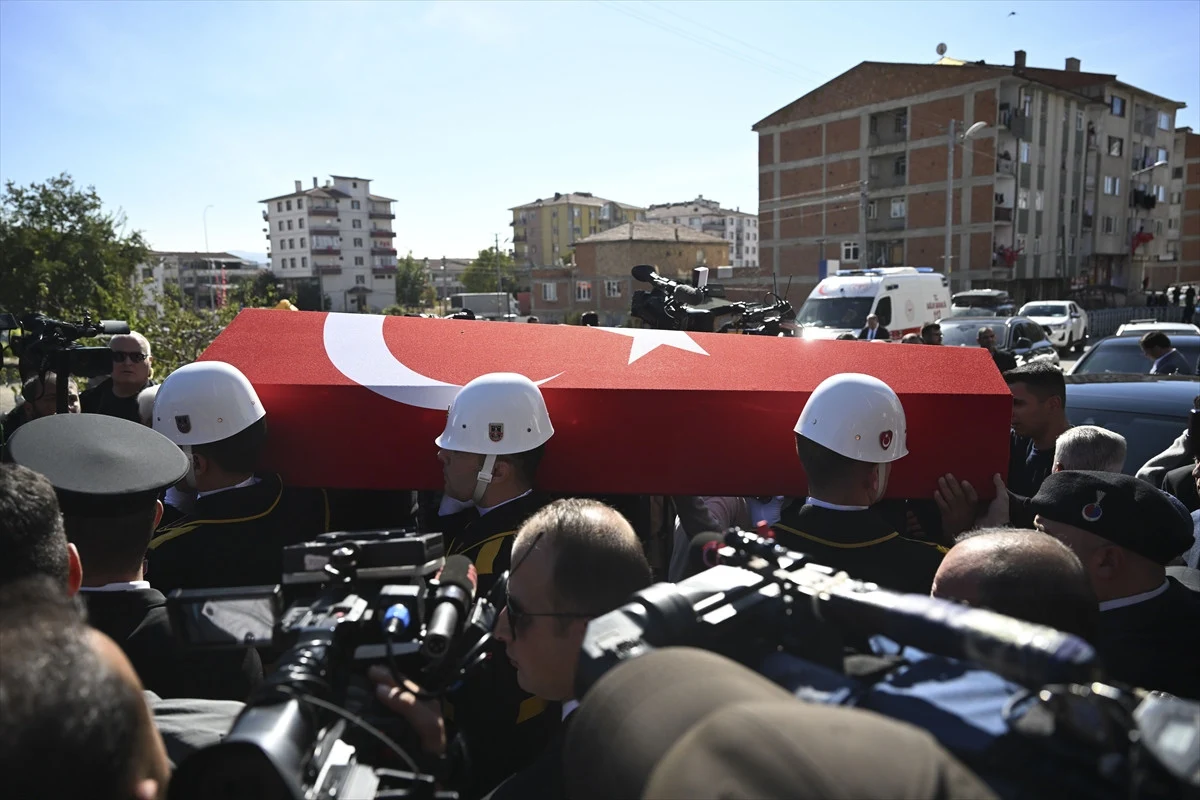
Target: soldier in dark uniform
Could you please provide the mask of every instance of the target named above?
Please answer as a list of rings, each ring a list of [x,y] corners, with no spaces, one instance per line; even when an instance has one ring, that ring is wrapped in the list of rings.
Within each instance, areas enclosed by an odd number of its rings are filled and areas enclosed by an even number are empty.
[[[164,595],[143,579],[143,560],[163,505],[158,499],[163,489],[179,480],[188,469],[188,460],[173,442],[142,425],[110,416],[83,414],[45,417],[23,426],[10,444],[15,462],[42,474],[54,486],[67,538],[77,550],[82,572],[80,594],[86,605],[90,624],[112,638],[124,649],[146,688],[159,696],[243,700],[262,679],[262,664],[254,650],[186,653],[173,634]]]
[[[1006,372],[1003,376],[1013,396],[1013,405],[1010,438],[1010,457],[1007,486],[1010,493],[1016,496],[1010,506],[1010,522],[1013,527],[1033,528],[1032,512],[1020,501],[1035,494],[1043,481],[1053,470],[1055,445],[1059,436],[1071,427],[1065,413],[1066,393],[1063,372],[1056,366],[1036,361]]]
[[[1083,563],[1100,604],[1100,620],[1095,644],[1111,678],[1145,689],[1164,691],[1191,699],[1200,699],[1200,651],[1195,634],[1200,628],[1200,595],[1166,574],[1166,566],[1194,544],[1192,518],[1174,498],[1138,479],[1120,474],[1085,471],[1062,471],[1047,477],[1029,504],[1038,528],[1070,546]]]
[[[807,478],[809,495],[802,503],[795,500],[784,508],[780,521],[773,527],[780,545],[807,553],[818,563],[848,572],[853,577],[899,591],[927,594],[946,548],[903,537],[876,507],[886,490],[891,463],[907,455],[905,414],[897,394],[887,385],[873,376],[844,372],[826,379],[812,393],[795,426],[797,452]]]
[[[148,580],[164,592],[177,588],[202,588],[278,583],[282,569],[282,548],[307,541],[331,529],[331,511],[325,491],[284,487],[278,474],[255,472],[267,436],[266,413],[252,385],[238,369],[222,362],[204,361],[183,366],[168,377],[157,394],[154,409],[154,428],[180,447],[191,462],[184,481],[196,494],[190,510],[159,528],[150,543]]]

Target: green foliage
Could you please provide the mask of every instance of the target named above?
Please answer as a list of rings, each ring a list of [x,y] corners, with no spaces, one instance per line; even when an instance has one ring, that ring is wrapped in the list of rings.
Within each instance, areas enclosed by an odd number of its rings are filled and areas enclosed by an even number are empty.
[[[384,315],[401,316],[408,313],[404,307],[400,305],[390,305],[384,308],[383,308],[381,313]]]
[[[147,260],[148,248],[139,232],[127,232],[123,214],[106,213],[94,187],[79,188],[69,174],[64,173],[41,184],[35,183],[25,188],[9,181],[0,200],[0,307],[16,314],[39,311],[55,318],[79,319],[86,310],[96,318],[111,317],[110,308],[129,286],[137,268]]]
[[[462,280],[466,293],[497,292],[497,272],[498,268],[503,284],[503,290],[511,292],[516,290],[517,278],[516,267],[513,259],[509,254],[500,252],[493,248],[479,251],[478,256],[463,273]]]
[[[295,297],[284,293],[280,282],[271,270],[262,270],[253,281],[245,281],[235,285],[228,292],[227,302],[243,307],[275,307],[281,300],[288,299],[295,303]]]
[[[422,265],[416,263],[410,251],[407,256],[398,263],[397,272],[395,282],[396,301],[398,305],[410,308],[416,308],[433,304],[425,302],[430,288],[428,282],[427,275]]]
[[[327,293],[324,298],[323,309],[320,297],[320,289],[316,279],[307,282],[298,284],[295,303],[301,311],[332,310],[332,301]]]

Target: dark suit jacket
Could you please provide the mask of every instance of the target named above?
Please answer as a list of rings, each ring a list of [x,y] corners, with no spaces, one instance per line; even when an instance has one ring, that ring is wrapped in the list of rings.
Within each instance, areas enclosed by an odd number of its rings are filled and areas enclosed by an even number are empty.
[[[1157,597],[1132,605],[1101,612],[1098,639],[1095,643],[1098,653],[1112,678],[1141,688],[1164,691],[1192,700],[1200,700],[1200,647],[1196,647],[1196,631],[1200,629],[1200,594],[1190,590],[1173,578],[1168,578],[1168,589]]]
[[[890,332],[886,327],[879,325],[876,331],[875,339],[890,339]],[[869,327],[865,327],[860,330],[857,338],[861,340],[866,340],[869,332]]]
[[[1183,375],[1189,375],[1194,374],[1192,366],[1182,354],[1177,350],[1173,350],[1162,358],[1162,361],[1151,367],[1150,374],[1165,375],[1170,375],[1174,374]]]
[[[90,624],[110,637],[122,647],[141,679],[145,689],[163,698],[194,698],[243,701],[262,680],[263,670],[258,654],[252,649],[244,651],[186,651],[173,634],[164,595],[152,588],[126,591],[96,592],[81,591],[80,595],[86,604]]]
[[[542,800],[558,800],[567,798],[563,768],[563,751],[567,729],[575,712],[573,712],[560,723],[556,732],[542,753],[532,764],[509,777],[486,796],[485,800],[525,800],[525,798],[538,798]]]
[[[1182,502],[1190,513],[1200,509],[1200,496],[1196,491],[1195,481],[1192,475],[1193,465],[1185,465],[1168,471],[1162,480],[1162,490],[1170,494]]]

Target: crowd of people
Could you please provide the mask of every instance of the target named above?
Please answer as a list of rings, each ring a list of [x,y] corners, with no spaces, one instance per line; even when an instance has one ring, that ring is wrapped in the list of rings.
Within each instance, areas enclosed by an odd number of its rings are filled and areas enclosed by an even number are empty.
[[[320,490],[292,487],[261,467],[271,419],[249,380],[232,365],[207,360],[184,366],[155,385],[150,343],[138,334],[112,337],[113,375],[82,395],[71,381],[68,414],[54,414],[55,375],[30,375],[22,403],[4,421],[4,463],[0,467],[0,766],[17,797],[161,797],[179,760],[224,734],[271,667],[252,649],[198,655],[179,644],[166,609],[166,594],[174,590],[279,583],[283,549],[328,531],[410,527],[443,534],[446,555],[464,554],[475,564],[481,595],[502,583],[506,600],[495,625],[496,655],[487,673],[442,702],[383,667],[370,670],[380,703],[408,721],[427,762],[468,797],[598,797],[599,785],[656,797],[712,796],[713,781],[730,788],[727,796],[834,796],[988,797],[992,791],[923,730],[862,711],[828,707],[792,714],[782,689],[711,654],[664,650],[616,671],[584,699],[576,691],[577,656],[589,623],[657,580],[679,581],[704,567],[687,558],[691,540],[707,532],[766,524],[777,542],[862,581],[991,610],[1077,635],[1095,647],[1109,681],[1200,700],[1200,572],[1200,450],[1190,430],[1147,465],[1126,465],[1126,440],[1103,428],[1069,425],[1063,374],[1055,365],[1011,362],[985,327],[978,343],[991,351],[1013,396],[1008,472],[982,488],[945,474],[930,498],[888,499],[889,475],[908,455],[910,433],[902,401],[886,382],[849,372],[824,380],[800,408],[792,434],[806,497],[551,497],[538,490],[539,464],[556,431],[538,386],[520,374],[483,374],[460,389],[428,454],[442,465],[441,492]],[[638,697],[638,734],[606,707],[605,692]],[[762,757],[749,746],[763,729],[778,732],[785,749]],[[611,747],[642,767],[599,770]],[[873,318],[857,339],[886,341],[890,334]],[[921,344],[941,344],[940,328],[932,323],[918,335]],[[703,685],[686,703],[675,689],[691,679]],[[857,755],[887,759],[887,768],[864,770]],[[715,696],[728,713],[713,715]]]

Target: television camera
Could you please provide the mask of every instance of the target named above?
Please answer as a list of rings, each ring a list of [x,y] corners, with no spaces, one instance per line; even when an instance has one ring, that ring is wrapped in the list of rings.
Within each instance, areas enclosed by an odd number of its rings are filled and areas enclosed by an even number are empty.
[[[0,330],[22,330],[24,335],[10,339],[10,346],[21,364],[23,377],[27,370],[41,374],[52,371],[59,376],[71,375],[88,378],[111,374],[112,368],[111,351],[105,347],[90,347],[77,344],[79,339],[102,335],[128,334],[131,330],[126,322],[107,320],[92,322],[88,313],[76,324],[52,319],[40,313],[23,315],[19,318],[12,314],[2,313],[0,317]],[[68,383],[65,379],[57,382],[56,413],[67,413]]]
[[[194,753],[176,770],[170,785],[170,798],[266,798],[282,800],[370,800],[377,797],[454,798],[457,794],[436,789],[437,765],[418,764],[407,752],[419,752],[416,738],[399,717],[381,706],[365,673],[370,665],[386,664],[399,686],[406,677],[421,685],[423,697],[437,697],[453,689],[470,672],[486,661],[497,611],[504,601],[499,596],[475,598],[476,569],[465,556],[444,557],[442,534],[403,531],[335,532],[284,549],[281,585],[172,591],[167,603],[175,631],[189,647],[261,648],[278,657],[275,669],[250,699],[222,742]]]
[[[1004,797],[1059,796],[1170,798],[1200,796],[1200,704],[1160,693],[1112,685],[1105,680],[1094,649],[1079,637],[991,612],[920,595],[899,594],[856,580],[758,536],[735,528],[713,541],[711,568],[677,584],[656,584],[634,595],[628,604],[589,623],[577,673],[576,696],[586,700],[586,691],[610,668],[664,646],[705,648],[744,664],[808,700],[865,707],[926,728]],[[844,657],[845,644],[880,653],[891,647],[891,659],[868,658],[869,670],[861,671],[862,656]]]
[[[724,286],[707,283],[707,268],[693,270],[693,285],[682,284],[659,275],[651,265],[637,265],[630,270],[634,279],[653,286],[650,291],[635,290],[632,300],[631,313],[654,328],[659,329],[775,336],[791,336],[796,314],[790,303],[774,292],[768,293],[768,303],[726,302]]]

